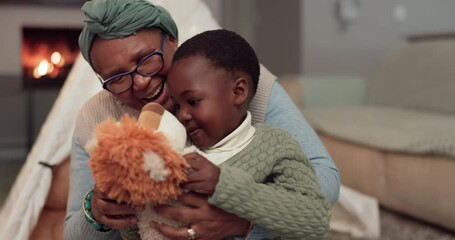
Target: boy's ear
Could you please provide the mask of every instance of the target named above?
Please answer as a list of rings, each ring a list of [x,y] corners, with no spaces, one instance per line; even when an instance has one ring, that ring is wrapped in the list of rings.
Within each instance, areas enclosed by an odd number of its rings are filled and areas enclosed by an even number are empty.
[[[240,105],[244,103],[248,100],[250,88],[249,89],[249,84],[248,80],[245,77],[241,76],[243,77],[238,77],[233,83],[233,87],[234,103],[238,105]]]

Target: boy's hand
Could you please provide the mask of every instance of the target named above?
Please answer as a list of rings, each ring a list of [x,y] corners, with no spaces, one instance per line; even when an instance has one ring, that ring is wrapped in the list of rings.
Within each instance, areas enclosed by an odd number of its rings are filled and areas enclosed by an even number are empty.
[[[212,163],[204,157],[197,153],[194,152],[184,155],[184,157],[191,166],[191,168],[188,174],[188,179],[182,186],[183,189],[206,194],[212,195],[214,192],[219,179],[220,172],[220,168]]]

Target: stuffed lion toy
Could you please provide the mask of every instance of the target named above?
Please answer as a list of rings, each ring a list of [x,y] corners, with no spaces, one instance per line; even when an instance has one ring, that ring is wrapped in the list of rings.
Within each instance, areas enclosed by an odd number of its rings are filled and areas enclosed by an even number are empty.
[[[157,103],[148,103],[142,110],[138,120],[126,115],[122,116],[120,120],[109,119],[97,125],[94,131],[94,138],[90,140],[86,147],[90,155],[89,165],[92,171],[96,186],[110,198],[115,200],[119,203],[125,203],[131,205],[146,205],[146,210],[138,215],[139,221],[136,229],[120,230],[123,239],[163,240],[167,239],[150,226],[151,220],[177,226],[183,225],[157,215],[151,208],[154,204],[170,203],[181,194],[180,183],[186,180],[186,170],[190,167],[182,155],[186,142],[186,130],[174,116]]]

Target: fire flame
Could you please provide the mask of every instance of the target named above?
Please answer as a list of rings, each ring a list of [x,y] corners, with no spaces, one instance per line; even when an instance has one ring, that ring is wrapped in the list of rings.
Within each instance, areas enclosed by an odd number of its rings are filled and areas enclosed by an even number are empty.
[[[53,52],[50,58],[50,62],[46,59],[42,59],[39,63],[33,70],[33,76],[36,80],[37,79],[43,76],[48,75],[52,77],[54,77],[58,75],[59,69],[57,68],[65,66],[64,65],[65,61],[61,54],[58,52]]]
[[[22,43],[21,54],[23,79],[25,88],[46,87],[55,87],[60,86],[64,82],[80,52],[77,40],[81,30],[71,27],[58,27],[22,26]]]
[[[59,67],[65,66],[64,65],[65,62],[64,59],[60,53],[58,52],[53,52],[51,56],[51,61],[53,64],[58,66]]]

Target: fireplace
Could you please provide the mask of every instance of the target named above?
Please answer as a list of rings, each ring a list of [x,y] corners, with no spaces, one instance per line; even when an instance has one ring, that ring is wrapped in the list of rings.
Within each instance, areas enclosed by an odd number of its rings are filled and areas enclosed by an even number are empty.
[[[37,114],[38,108],[43,109],[42,104],[45,98],[51,98],[59,92],[61,87],[64,83],[79,53],[78,38],[82,28],[62,27],[44,27],[24,26],[22,29],[22,50],[21,54],[22,76],[22,87],[24,90],[26,98],[25,102],[26,120],[26,149],[30,151],[37,133],[35,122],[44,122],[47,111],[44,116],[41,120],[35,118],[41,113]],[[41,106],[38,106],[39,102],[41,102]],[[51,108],[52,104],[50,104],[49,109]]]
[[[79,52],[78,41],[78,36],[81,30],[77,28],[65,28],[55,27],[51,28],[41,27],[24,26],[22,29],[22,50],[23,88],[27,89],[50,88],[60,88],[63,84]]]

